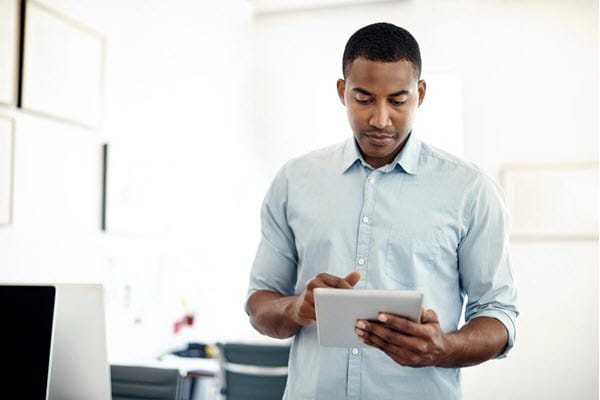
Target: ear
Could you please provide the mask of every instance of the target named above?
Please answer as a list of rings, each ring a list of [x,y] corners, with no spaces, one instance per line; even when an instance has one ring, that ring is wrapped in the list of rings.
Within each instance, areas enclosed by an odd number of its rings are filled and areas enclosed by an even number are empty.
[[[338,96],[342,104],[345,106],[345,96],[344,98],[345,90],[345,80],[341,79],[338,79],[337,84],[337,88]]]
[[[424,99],[426,91],[426,81],[424,80],[420,80],[418,83],[418,93],[419,97],[418,102],[418,106],[422,106],[421,105]]]

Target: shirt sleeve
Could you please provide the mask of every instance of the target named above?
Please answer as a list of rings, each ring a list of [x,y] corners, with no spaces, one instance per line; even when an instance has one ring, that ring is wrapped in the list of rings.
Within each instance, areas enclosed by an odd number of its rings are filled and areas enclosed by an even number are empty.
[[[496,358],[504,358],[514,345],[516,334],[516,319],[518,315],[517,304],[517,292],[515,287],[509,258],[508,215],[501,188],[490,178],[482,174],[474,184],[470,205],[470,216],[467,231],[458,248],[458,256],[461,284],[461,288],[467,296],[467,302],[464,320],[469,321],[474,318],[483,316],[495,318],[504,325],[508,333],[508,343],[504,351]]]
[[[276,176],[266,196],[261,209],[261,238],[256,256],[250,274],[248,296],[259,290],[269,290],[284,295],[293,295],[297,274],[297,254],[294,235],[288,223],[287,214],[288,200],[288,186],[286,172],[286,166]]]

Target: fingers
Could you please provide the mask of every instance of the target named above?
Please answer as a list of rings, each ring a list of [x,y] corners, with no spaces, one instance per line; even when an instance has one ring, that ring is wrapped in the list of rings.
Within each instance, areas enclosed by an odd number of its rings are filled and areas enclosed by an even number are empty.
[[[316,316],[315,311],[314,304],[311,303],[306,301],[303,301],[300,305],[298,310],[298,314],[302,320],[311,320],[313,321],[316,320]]]
[[[419,337],[411,336],[396,331],[390,328],[377,323],[362,321],[358,321],[355,332],[361,337],[370,339],[376,342],[380,341],[392,344],[408,350],[414,353],[420,354],[427,352],[427,343]],[[366,327],[364,329],[360,329],[361,325]]]
[[[393,314],[385,313],[380,313],[378,319],[382,322],[386,324],[390,325],[396,329],[409,335],[416,336],[423,336],[426,332],[423,325],[402,317]]]
[[[367,332],[363,331],[359,333],[357,328],[357,333],[361,342],[367,345],[377,348],[381,350],[401,365],[408,366],[418,366],[419,358],[415,353],[406,348],[401,347],[384,340],[376,335],[370,334]]]
[[[360,273],[356,271],[346,276],[348,277],[343,278],[325,273],[321,273],[316,276],[308,285],[310,290],[319,287],[326,287],[335,288],[350,289],[357,283],[360,278]],[[349,281],[345,279],[349,277]]]
[[[323,273],[324,274],[319,274],[317,278],[319,278],[328,286],[333,288],[337,288],[348,289],[352,288],[352,285],[349,283],[343,278]]]
[[[313,290],[317,288],[337,288],[350,289],[357,283],[360,278],[360,273],[356,271],[351,273],[344,278],[325,273],[320,273],[308,283],[304,292],[299,299],[296,306],[296,311],[300,318],[304,320],[308,319],[312,320],[316,320],[314,301],[314,295]]]
[[[439,323],[438,317],[434,310],[428,309],[430,310],[426,310],[423,308],[421,319],[422,324],[423,323]]]
[[[343,278],[325,273],[320,273],[308,283],[304,295],[304,301],[309,303],[314,309],[314,297],[313,290],[317,288],[338,288],[351,289],[360,278],[360,273],[356,271],[347,276],[346,278]],[[345,279],[350,277],[350,283]]]
[[[344,280],[350,284],[353,287],[357,284],[360,279],[361,275],[359,271],[353,271],[344,278]]]

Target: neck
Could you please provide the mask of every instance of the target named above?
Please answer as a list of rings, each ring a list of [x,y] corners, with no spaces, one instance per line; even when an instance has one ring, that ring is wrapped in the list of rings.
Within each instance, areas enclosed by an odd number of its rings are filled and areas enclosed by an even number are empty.
[[[379,158],[377,157],[372,157],[365,155],[358,145],[357,146],[365,162],[373,168],[377,169],[392,162],[403,149],[407,141],[410,136],[410,132],[399,145],[397,149],[392,153],[388,156]]]
[[[387,164],[388,164],[395,158],[399,151],[392,156],[391,156],[384,158],[376,158],[365,156],[363,153],[363,157],[366,163],[372,167],[372,168],[377,169]]]

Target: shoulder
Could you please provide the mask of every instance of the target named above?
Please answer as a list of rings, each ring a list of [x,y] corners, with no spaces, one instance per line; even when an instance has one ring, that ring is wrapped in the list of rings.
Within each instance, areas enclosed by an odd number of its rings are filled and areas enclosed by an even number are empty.
[[[435,181],[449,198],[454,197],[470,210],[476,204],[496,204],[503,207],[505,197],[502,188],[490,175],[477,165],[428,144],[422,142],[419,164],[419,167],[424,174],[429,174],[436,177]]]
[[[450,179],[455,178],[461,180],[465,185],[488,186],[499,186],[492,177],[477,165],[422,141],[420,157],[420,167],[422,167],[427,171],[443,173],[448,174]]]
[[[315,150],[300,156],[294,158],[285,163],[279,172],[288,177],[293,176],[302,175],[315,170],[322,172],[332,169],[341,164],[343,155],[348,142],[349,141],[344,141],[319,149]]]
[[[302,187],[307,181],[314,178],[315,174],[324,175],[330,171],[334,171],[337,165],[341,165],[342,159],[347,142],[342,142],[325,147],[294,158],[286,162],[278,171],[272,181],[269,191],[272,195],[283,195],[288,192],[290,185]]]
[[[476,176],[482,173],[482,169],[475,164],[447,152],[429,144],[421,141],[420,165],[421,165],[431,168],[447,170],[456,170],[456,171],[467,175]]]

